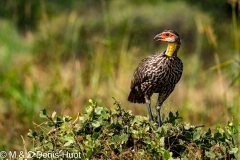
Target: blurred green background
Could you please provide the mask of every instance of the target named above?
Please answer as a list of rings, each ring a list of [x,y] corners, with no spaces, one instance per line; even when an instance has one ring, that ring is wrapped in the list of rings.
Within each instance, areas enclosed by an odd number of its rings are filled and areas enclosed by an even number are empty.
[[[33,0],[0,0],[0,150],[24,150],[21,134],[26,142],[26,148],[31,147],[31,143],[26,136],[29,128],[34,128],[36,123],[41,123],[39,116],[39,111],[45,108],[51,113],[55,111],[59,114],[77,116],[77,112],[84,112],[90,98],[96,100],[100,105],[114,108],[112,96],[118,100],[123,108],[130,110],[135,114],[147,115],[145,104],[132,104],[127,101],[127,97],[130,90],[130,83],[134,70],[142,58],[157,51],[163,51],[166,47],[165,42],[155,43],[152,37],[166,29],[174,29],[180,34],[182,42],[181,50],[178,54],[184,64],[184,70],[182,78],[169,98],[165,102],[161,112],[165,113],[178,111],[185,121],[194,125],[205,125],[204,129],[215,128],[216,123],[223,126],[234,117],[234,122],[239,122],[240,92],[240,33],[239,28],[240,0],[203,0],[199,1],[185,0],[144,0],[140,1],[128,0]],[[153,105],[157,97],[153,95]]]

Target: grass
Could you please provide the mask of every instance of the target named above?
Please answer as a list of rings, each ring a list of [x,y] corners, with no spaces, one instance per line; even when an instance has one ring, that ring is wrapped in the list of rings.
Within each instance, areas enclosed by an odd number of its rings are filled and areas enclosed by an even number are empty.
[[[37,123],[41,120],[35,116],[44,108],[51,112],[56,111],[66,115],[77,116],[78,111],[83,112],[88,103],[89,98],[95,99],[100,105],[112,108],[112,96],[116,97],[124,109],[132,111],[134,115],[147,115],[145,105],[132,104],[127,101],[127,97],[130,90],[130,83],[133,72],[140,60],[149,54],[166,49],[166,44],[153,42],[153,37],[158,33],[167,28],[175,29],[182,37],[182,46],[178,56],[183,60],[184,66],[183,76],[173,93],[164,104],[163,113],[167,115],[170,111],[178,111],[185,121],[195,125],[203,124],[208,128],[215,129],[216,124],[223,126],[234,117],[234,122],[239,122],[238,109],[240,103],[239,86],[239,58],[239,47],[237,47],[239,36],[239,28],[236,23],[236,18],[234,11],[232,16],[233,20],[224,20],[223,25],[215,25],[215,19],[208,13],[204,13],[199,9],[194,8],[183,2],[167,2],[135,4],[131,2],[119,1],[109,2],[102,0],[100,5],[83,4],[78,11],[77,5],[68,10],[63,10],[63,12],[51,15],[46,1],[42,1],[40,10],[44,18],[39,21],[39,25],[37,31],[21,35],[12,22],[6,21],[0,25],[0,45],[1,64],[0,75],[1,84],[0,91],[0,102],[2,106],[0,110],[0,137],[4,137],[0,144],[0,150],[21,150],[23,145],[20,135],[25,136],[29,128],[32,128],[32,121]],[[232,30],[232,38],[229,38],[229,30]],[[13,126],[9,131],[8,126]],[[153,102],[157,97],[153,96]]]

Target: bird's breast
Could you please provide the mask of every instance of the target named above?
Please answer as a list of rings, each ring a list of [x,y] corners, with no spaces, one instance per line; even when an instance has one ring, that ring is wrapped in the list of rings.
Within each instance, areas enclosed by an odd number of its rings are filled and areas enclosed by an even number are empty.
[[[163,56],[157,60],[153,61],[148,68],[149,71],[147,72],[148,74],[149,80],[156,83],[156,85],[161,85],[176,84],[180,79],[182,74],[183,68],[183,66],[181,60],[177,57],[167,57]]]

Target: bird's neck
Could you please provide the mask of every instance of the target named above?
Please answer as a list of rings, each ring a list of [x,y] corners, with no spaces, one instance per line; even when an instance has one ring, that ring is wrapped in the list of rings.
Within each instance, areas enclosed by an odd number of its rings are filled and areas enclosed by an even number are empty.
[[[167,49],[165,53],[168,57],[169,56],[177,55],[178,50],[180,47],[180,43],[172,42],[168,42],[168,43]]]

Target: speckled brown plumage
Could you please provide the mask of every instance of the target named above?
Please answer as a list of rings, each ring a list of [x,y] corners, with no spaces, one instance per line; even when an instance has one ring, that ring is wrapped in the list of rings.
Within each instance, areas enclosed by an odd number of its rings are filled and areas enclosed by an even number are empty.
[[[178,49],[180,48],[180,37],[175,31],[171,30],[166,30],[160,34],[159,34],[154,38],[158,38],[157,41],[159,40],[168,42],[168,49],[162,52],[158,52],[145,58],[140,62],[133,75],[131,83],[131,90],[128,99],[128,101],[135,103],[146,103],[149,111],[150,120],[153,120],[150,106],[150,99],[153,93],[159,93],[157,105],[156,106],[157,112],[159,112],[158,123],[159,127],[161,125],[160,118],[160,108],[164,102],[173,91],[176,84],[177,84],[181,77],[183,69],[183,65],[181,60],[177,56]],[[167,37],[171,34],[171,38]],[[175,48],[170,45],[174,46],[175,44]]]

